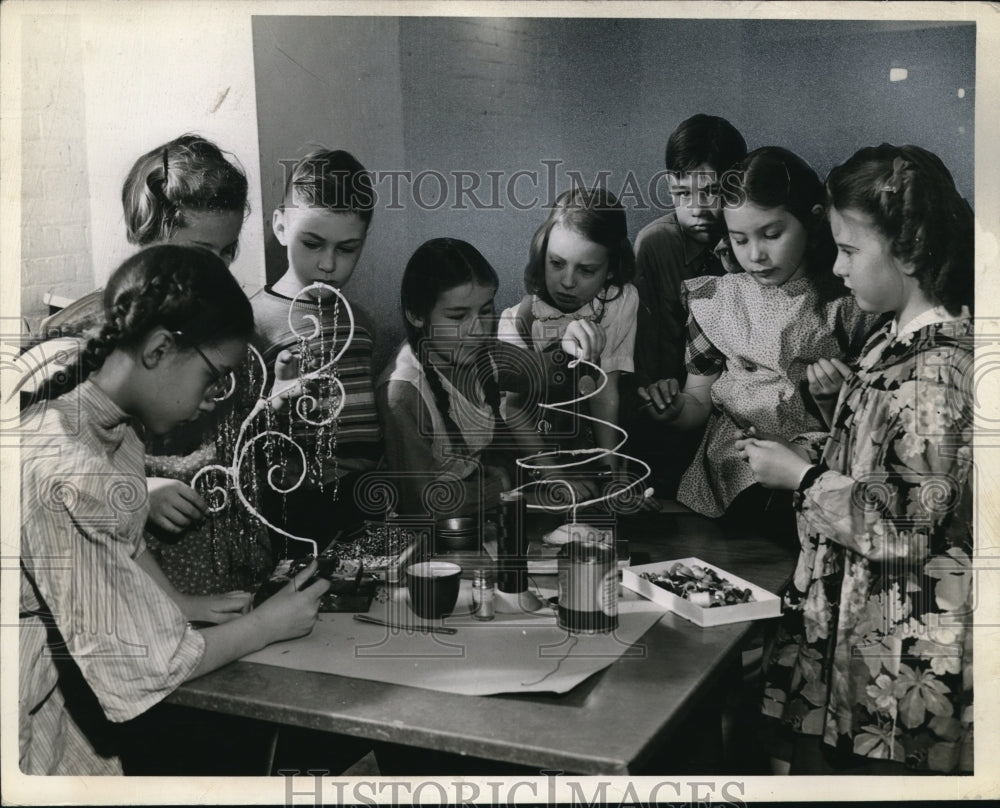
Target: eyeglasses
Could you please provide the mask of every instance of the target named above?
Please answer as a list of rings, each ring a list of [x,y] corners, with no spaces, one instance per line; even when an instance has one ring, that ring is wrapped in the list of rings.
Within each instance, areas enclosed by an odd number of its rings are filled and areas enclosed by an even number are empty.
[[[235,374],[231,371],[224,373],[213,363],[197,345],[192,344],[190,347],[199,355],[209,369],[212,377],[212,382],[205,392],[206,397],[218,402],[226,399],[235,391],[236,383]],[[183,332],[173,332],[176,337],[184,337]]]

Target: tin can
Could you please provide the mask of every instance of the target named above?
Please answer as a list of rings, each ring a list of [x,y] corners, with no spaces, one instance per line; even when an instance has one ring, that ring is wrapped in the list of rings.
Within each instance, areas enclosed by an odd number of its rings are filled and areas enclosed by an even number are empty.
[[[614,547],[605,543],[589,540],[577,540],[564,545],[558,557],[559,574],[558,624],[572,633],[606,633],[618,626],[617,569]]]

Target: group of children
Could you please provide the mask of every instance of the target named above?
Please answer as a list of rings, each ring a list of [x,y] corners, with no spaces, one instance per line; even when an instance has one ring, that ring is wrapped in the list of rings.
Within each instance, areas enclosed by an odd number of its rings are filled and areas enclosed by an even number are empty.
[[[642,229],[633,253],[623,206],[605,189],[574,188],[559,197],[530,243],[523,301],[496,316],[497,272],[471,243],[439,237],[418,246],[403,271],[399,299],[406,340],[378,377],[372,365],[375,323],[353,300],[348,312],[316,283],[345,289],[361,257],[376,202],[369,175],[352,154],[315,151],[295,166],[271,225],[288,258],[288,271],[248,300],[228,271],[246,209],[246,178],[212,143],[188,134],[140,157],[122,189],[128,239],[145,248],[115,271],[104,291],[84,299],[47,326],[87,338],[74,369],[42,384],[23,416],[44,426],[24,447],[21,624],[21,767],[31,773],[95,773],[121,770],[106,724],[139,715],[181,683],[271,642],[310,631],[325,582],[297,591],[313,570],[251,612],[246,592],[273,564],[265,530],[242,513],[223,531],[189,481],[194,471],[217,459],[262,384],[276,391],[262,418],[279,429],[296,396],[309,395],[316,414],[334,413],[333,428],[286,416],[305,463],[261,457],[263,513],[289,533],[322,539],[365,518],[354,489],[375,470],[394,483],[397,513],[441,515],[491,507],[518,482],[513,457],[529,452],[595,448],[613,475],[631,473],[616,451],[619,424],[633,434],[632,453],[647,460],[684,505],[707,516],[746,520],[786,534],[797,523],[801,552],[780,630],[766,659],[765,715],[824,744],[789,744],[793,772],[884,762],[891,772],[971,770],[970,520],[971,406],[972,213],[939,158],[914,146],[864,148],[821,180],[805,161],[782,147],[748,150],[741,134],[722,118],[696,114],[671,134],[665,155],[675,210]],[[599,364],[606,383],[582,404],[589,416],[552,429],[555,413],[538,405],[564,395],[549,379],[553,352]],[[334,363],[338,384],[295,384],[296,376],[330,361],[351,334],[350,346]],[[255,379],[244,361],[251,341],[264,356],[268,379]],[[100,704],[82,719],[72,707],[86,691]],[[89,615],[83,584],[112,607]],[[118,631],[101,633],[91,622],[110,613]],[[116,481],[133,493],[124,499],[107,495]],[[517,365],[541,369],[527,384]],[[135,645],[149,649],[140,658],[119,652]],[[291,325],[296,318],[311,323],[306,336]],[[55,567],[47,560],[69,554],[73,563]],[[450,494],[427,493],[444,480]]]

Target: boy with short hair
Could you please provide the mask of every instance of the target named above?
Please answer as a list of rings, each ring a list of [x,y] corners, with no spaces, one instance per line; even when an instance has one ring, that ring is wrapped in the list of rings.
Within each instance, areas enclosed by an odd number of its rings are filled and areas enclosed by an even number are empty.
[[[741,270],[719,245],[723,227],[721,185],[725,173],[747,155],[746,141],[726,118],[698,113],[680,123],[667,140],[665,159],[673,210],[643,227],[636,240],[636,285],[639,295],[633,385],[644,388],[663,379],[675,379],[681,388],[685,381],[686,309],[683,298],[683,281],[703,275],[718,275]],[[639,414],[630,423],[631,450],[648,461],[652,467],[658,494],[672,497],[681,474],[698,443],[697,438],[675,437],[668,452],[648,447],[662,444],[662,436],[647,434],[650,422]]]
[[[703,275],[721,275],[739,268],[726,266],[714,250],[722,234],[722,201],[720,185],[724,173],[747,155],[746,141],[725,118],[698,113],[683,121],[669,137],[666,148],[666,168],[674,210],[645,226],[636,239],[636,283],[640,298],[635,355],[636,384],[644,387],[666,378],[674,378],[683,386],[685,371],[684,359],[686,314],[681,295],[683,281]]]
[[[251,296],[256,331],[255,342],[272,376],[280,366],[296,361],[303,373],[330,362],[343,347],[351,328],[345,308],[332,293],[310,292],[297,299],[291,312],[295,331],[289,329],[289,309],[294,298],[313,283],[322,282],[341,291],[351,278],[363,249],[376,200],[371,177],[358,160],[346,151],[314,151],[296,164],[286,184],[283,202],[273,213],[272,225],[276,238],[286,249],[289,269],[274,283]],[[337,385],[329,378],[308,382],[304,393],[316,397],[316,406],[305,414],[309,421],[292,414],[292,435],[306,454],[305,480],[283,498],[264,484],[265,508],[271,521],[293,534],[319,540],[321,549],[339,531],[359,526],[364,517],[353,500],[353,482],[358,476],[375,468],[382,452],[381,432],[375,407],[372,366],[376,327],[368,313],[348,299],[354,318],[354,330],[349,347],[335,364],[335,373],[344,389],[343,408],[333,417],[341,395]],[[291,487],[302,471],[297,454],[281,447],[282,488]],[[304,546],[287,548],[294,555],[304,555]],[[312,318],[318,319],[319,330],[314,336]],[[285,548],[275,547],[279,556]]]

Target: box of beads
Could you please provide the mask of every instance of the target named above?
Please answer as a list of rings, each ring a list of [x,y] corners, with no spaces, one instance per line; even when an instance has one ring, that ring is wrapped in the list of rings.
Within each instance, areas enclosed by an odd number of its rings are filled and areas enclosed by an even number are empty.
[[[345,541],[337,543],[336,552],[340,559],[356,559],[364,565],[365,570],[375,573],[390,583],[399,583],[402,570],[409,564],[420,560],[429,547],[430,539],[430,530],[427,526],[398,524],[390,522],[365,521],[362,529]]]
[[[696,624],[704,627],[780,616],[781,602],[779,597],[749,582],[697,558],[686,558],[631,567],[622,571],[622,584],[626,587]]]

